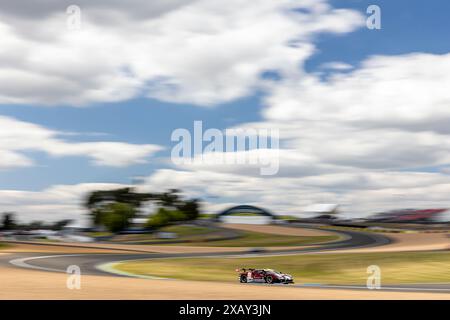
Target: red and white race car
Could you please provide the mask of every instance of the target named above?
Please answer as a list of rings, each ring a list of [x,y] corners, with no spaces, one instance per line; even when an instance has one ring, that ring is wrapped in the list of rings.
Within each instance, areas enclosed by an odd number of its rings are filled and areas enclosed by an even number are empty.
[[[239,273],[239,281],[242,283],[247,283],[251,282],[272,284],[275,283],[281,283],[285,284],[294,283],[293,279],[291,275],[276,271],[272,269],[264,269],[243,268],[235,270]]]

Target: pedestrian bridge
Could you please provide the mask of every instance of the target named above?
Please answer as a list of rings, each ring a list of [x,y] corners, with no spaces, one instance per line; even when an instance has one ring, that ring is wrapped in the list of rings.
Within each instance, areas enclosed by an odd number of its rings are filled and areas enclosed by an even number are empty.
[[[277,217],[269,211],[265,209],[254,206],[248,205],[239,205],[227,209],[217,214],[216,219],[221,222],[225,223],[244,224],[269,224],[273,222]]]

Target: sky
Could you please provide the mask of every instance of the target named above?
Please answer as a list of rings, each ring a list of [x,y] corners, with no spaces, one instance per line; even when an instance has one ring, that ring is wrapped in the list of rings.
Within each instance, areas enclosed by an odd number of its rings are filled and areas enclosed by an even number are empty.
[[[397,208],[450,207],[450,92],[450,22],[447,17],[450,5],[449,1],[265,0],[248,1],[242,0],[131,0],[126,3],[118,0],[77,1],[43,0],[38,3],[0,0],[0,138],[0,211],[14,211],[22,221],[72,219],[82,224],[88,219],[81,203],[91,190],[133,186],[143,191],[160,191],[178,187],[189,197],[201,197],[206,212],[213,213],[236,204],[254,204],[280,214],[299,214],[313,203],[339,203],[344,215],[355,217]],[[251,128],[276,129],[280,132],[279,173],[266,177],[246,165],[201,164],[177,165],[169,159],[174,145],[170,135],[179,127],[193,131],[194,121],[201,120],[205,129]],[[381,30],[366,27],[369,5],[378,5],[381,11]],[[79,20],[72,10],[66,10],[71,4],[80,10]]]

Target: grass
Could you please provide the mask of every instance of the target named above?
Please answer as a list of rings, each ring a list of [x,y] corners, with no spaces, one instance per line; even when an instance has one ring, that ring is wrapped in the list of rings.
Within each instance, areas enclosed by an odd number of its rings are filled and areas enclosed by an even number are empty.
[[[229,247],[261,247],[284,246],[295,246],[313,244],[338,240],[340,236],[288,236],[245,231],[241,231],[242,237],[228,240],[223,240],[201,243],[192,242],[188,245],[198,245],[216,247],[220,246]]]
[[[0,250],[8,248],[10,245],[9,244],[1,243],[0,241]]]
[[[293,275],[297,283],[346,284],[365,285],[368,276],[366,268],[370,265],[378,265],[381,269],[381,284],[388,284],[427,283],[450,282],[450,252],[413,252],[391,253],[341,254],[318,254],[249,258],[185,258],[135,261],[120,263],[115,267],[120,270],[136,274],[191,280],[231,282],[237,282],[236,267],[272,268]]]
[[[126,242],[136,242],[144,244],[150,244],[154,243],[170,245],[179,245],[182,240],[184,245],[195,246],[204,246],[217,247],[221,246],[234,247],[261,247],[284,246],[296,246],[320,243],[334,241],[339,239],[338,235],[306,237],[304,236],[290,236],[269,234],[249,231],[238,231],[239,237],[234,239],[219,240],[225,236],[224,231],[202,226],[190,225],[174,225],[160,228],[158,232],[170,232],[178,234],[176,239],[158,239],[155,234],[146,234],[118,235],[112,240]]]
[[[113,234],[112,232],[106,231],[95,231],[93,232],[87,232],[86,235],[92,237],[101,237],[112,236]]]
[[[290,236],[270,234],[247,231],[239,231],[240,237],[234,239],[210,241],[224,236],[218,230],[200,226],[175,225],[162,228],[158,231],[165,232],[173,232],[179,236],[175,239],[159,239],[153,234],[145,234],[120,236],[122,240],[129,241],[135,241],[148,244],[155,242],[166,242],[169,246],[174,240],[181,241],[186,241],[185,245],[194,246],[204,246],[217,247],[221,246],[232,247],[261,247],[284,246],[296,246],[320,243],[334,241],[339,239],[339,235],[306,237],[304,236]],[[179,243],[174,244],[178,245]]]
[[[37,238],[33,239],[36,241],[43,242],[54,243],[61,242],[61,240],[53,239],[49,239],[46,237],[42,237],[41,238]]]
[[[164,227],[159,230],[161,232],[170,232],[175,233],[180,237],[186,236],[201,235],[207,234],[215,231],[212,229],[207,227],[199,226],[174,225],[172,226]]]
[[[213,238],[217,236],[217,232],[216,229],[201,226],[189,225],[174,225],[160,228],[157,232],[168,232],[177,234],[177,238],[173,239],[161,239],[157,237],[157,235],[152,233],[144,234],[119,235],[114,238],[114,241],[135,242],[139,242],[144,244],[150,244],[154,242],[167,242],[169,243],[175,241],[204,241],[210,238]]]

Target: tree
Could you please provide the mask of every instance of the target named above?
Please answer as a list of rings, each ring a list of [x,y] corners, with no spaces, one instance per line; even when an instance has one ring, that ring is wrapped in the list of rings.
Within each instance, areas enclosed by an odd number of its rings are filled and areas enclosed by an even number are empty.
[[[187,220],[194,220],[198,218],[200,214],[200,207],[198,199],[195,199],[191,200],[184,201],[184,203],[179,206],[178,205],[178,210],[185,214]]]
[[[157,213],[150,217],[149,218],[146,224],[147,229],[148,228],[154,228],[156,229],[162,227],[166,225],[170,222],[170,218],[168,214],[167,215],[167,210],[163,208],[159,208]]]
[[[110,214],[112,204],[124,204],[128,205],[128,210],[133,209],[133,216],[142,203],[154,198],[154,195],[149,193],[141,193],[135,192],[130,188],[120,188],[122,189],[108,190],[101,190],[92,192],[86,199],[85,206],[89,209],[92,221],[94,226],[103,225],[109,229],[119,229],[119,231],[124,229],[123,227],[126,223],[123,222],[119,216]],[[108,220],[108,226],[104,224]],[[118,226],[122,225],[122,227]]]
[[[153,228],[159,228],[167,225],[173,222],[182,221],[188,220],[187,219],[187,215],[184,213],[178,210],[169,210],[165,208],[159,208],[156,214],[150,216],[146,224],[146,227]]]
[[[142,203],[149,200],[154,199],[155,195],[148,193],[139,193],[135,192],[130,188],[120,188],[122,189],[108,190],[101,190],[92,192],[88,197],[85,204],[87,208],[91,210],[100,207],[106,203],[110,203],[114,202],[125,203],[129,204],[135,207],[139,207]]]
[[[50,228],[50,229],[58,231],[63,229],[65,227],[73,221],[69,219],[64,219],[66,220],[61,220],[54,223],[52,225]]]
[[[5,230],[11,230],[15,228],[16,224],[14,217],[14,214],[10,212],[7,212],[3,214],[2,229]]]
[[[87,198],[85,204],[89,210],[94,226],[98,226],[102,225],[114,232],[123,230],[129,226],[129,222],[135,215],[144,201],[155,201],[160,207],[157,213],[149,219],[147,226],[157,228],[175,221],[193,220],[198,218],[200,212],[198,199],[189,200],[185,200],[181,198],[179,189],[170,189],[169,191],[161,193],[139,193],[130,188],[121,188],[123,189],[109,190],[105,191],[101,190],[92,192]],[[127,205],[127,209],[122,205]],[[118,206],[114,205],[121,204]]]
[[[46,229],[45,223],[43,221],[35,220],[36,221],[32,221],[28,226],[26,226],[27,229],[32,230]]]
[[[98,209],[102,211],[100,223],[104,225],[109,231],[114,232],[118,232],[124,230],[129,227],[132,219],[135,215],[135,208],[131,205],[127,203],[122,203],[118,202],[106,205],[103,209]]]
[[[187,200],[183,200],[179,195],[180,191],[177,189],[172,189],[168,191],[156,196],[157,202],[162,208],[162,209],[166,208],[169,210],[159,210],[157,214],[149,218],[148,226],[156,227],[155,226],[162,227],[161,223],[165,222],[164,225],[170,224],[172,222],[189,220],[193,220],[197,219],[200,213],[200,207],[198,199]],[[165,214],[165,218],[161,217]]]
[[[179,204],[180,206],[180,199],[179,192],[181,192],[177,189],[171,189],[169,191],[158,195],[155,197],[158,204],[163,207],[168,208],[176,208]]]

